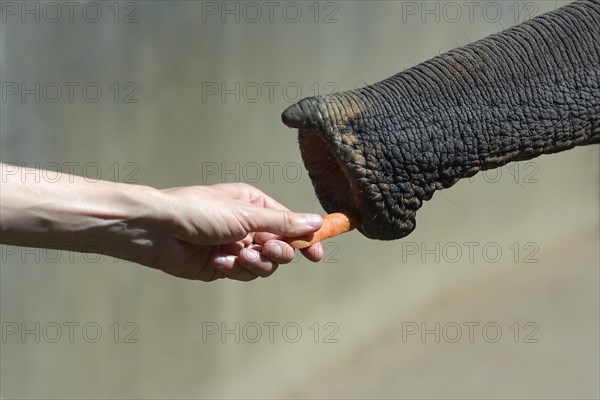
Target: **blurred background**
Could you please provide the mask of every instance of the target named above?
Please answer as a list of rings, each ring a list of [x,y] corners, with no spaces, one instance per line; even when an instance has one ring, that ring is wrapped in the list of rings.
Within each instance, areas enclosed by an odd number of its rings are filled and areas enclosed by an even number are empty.
[[[437,194],[420,209],[417,230],[406,239],[390,242],[371,241],[354,232],[327,242],[324,261],[316,265],[299,258],[269,278],[246,283],[220,281],[209,284],[176,279],[161,272],[100,255],[1,247],[1,396],[6,399],[27,398],[587,398],[599,397],[599,147],[591,146],[504,167],[475,176]],[[59,172],[160,188],[242,181],[255,185],[293,210],[322,213],[299,154],[296,133],[280,123],[280,112],[303,97],[355,88],[378,81],[440,53],[489,35],[566,3],[553,1],[473,2],[386,1],[280,2],[142,1],[128,2],[2,2],[0,63],[2,83],[0,161],[52,170],[39,179],[53,179]]]

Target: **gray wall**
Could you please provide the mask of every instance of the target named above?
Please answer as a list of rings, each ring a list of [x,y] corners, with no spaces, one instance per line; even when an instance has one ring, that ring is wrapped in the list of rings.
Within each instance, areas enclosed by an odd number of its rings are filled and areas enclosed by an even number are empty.
[[[175,279],[160,272],[105,257],[1,247],[1,318],[5,335],[11,327],[34,329],[39,322],[40,343],[34,335],[6,335],[1,344],[1,395],[5,398],[60,398],[349,397],[440,398],[557,397],[598,398],[599,254],[599,146],[593,146],[511,165],[465,181],[437,194],[420,210],[416,232],[404,239],[392,242],[369,241],[355,231],[326,244],[326,261],[315,265],[303,260],[282,267],[272,277],[247,284],[225,281],[208,284]],[[296,88],[305,96],[335,88],[344,90],[372,83],[440,53],[501,30],[528,16],[556,8],[565,2],[376,2],[356,1],[320,3],[316,24],[314,2],[275,3],[272,23],[266,5],[257,2],[263,14],[254,22],[256,8],[239,3],[141,1],[118,4],[119,16],[115,24],[113,2],[98,3],[103,15],[93,24],[94,7],[78,2],[71,23],[65,5],[58,1],[64,15],[54,24],[55,10],[44,3],[17,1],[18,14],[4,8],[1,30],[1,79],[6,97],[1,104],[1,161],[53,168],[74,162],[74,172],[161,187],[241,181],[252,183],[293,210],[322,212],[298,153],[296,134],[280,123],[280,112],[297,98]],[[11,83],[40,84],[40,102],[6,94]],[[52,83],[78,82],[72,103],[66,90],[55,104]],[[83,85],[100,86],[103,94],[95,104],[81,92]],[[234,334],[203,336],[209,327],[222,326],[239,333],[239,344]],[[205,91],[223,84],[234,89],[239,84],[237,94],[211,95]],[[212,9],[239,8],[239,23],[235,14],[211,15]],[[409,335],[415,327],[435,330],[438,322],[439,344],[434,333]],[[41,21],[19,13],[38,4]],[[68,340],[68,322],[75,322],[73,344]],[[123,101],[137,87],[136,104]],[[126,343],[125,336],[136,328],[135,343]],[[138,22],[122,23],[130,11]],[[117,103],[113,100],[115,83],[121,88]],[[94,344],[95,326],[101,326],[102,334]],[[275,323],[273,341],[269,341],[269,323]],[[53,343],[57,323],[63,336]],[[298,326],[303,330],[297,342],[292,343]],[[477,324],[471,341],[468,323]],[[258,324],[263,335],[253,344]],[[298,22],[292,23],[297,9],[303,12]],[[503,330],[494,344],[497,326]],[[120,334],[115,343],[115,321]],[[458,325],[463,336],[455,340]]]

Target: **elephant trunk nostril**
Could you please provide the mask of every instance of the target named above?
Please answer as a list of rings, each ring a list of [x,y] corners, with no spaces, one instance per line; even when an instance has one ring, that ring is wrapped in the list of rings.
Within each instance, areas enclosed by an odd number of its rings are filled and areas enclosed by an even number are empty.
[[[281,117],[284,124],[291,128],[302,129],[308,129],[317,130],[321,124],[322,115],[317,104],[318,100],[315,98],[305,98],[299,102],[290,106],[283,112]]]
[[[347,211],[358,217],[360,216],[360,211],[356,202],[355,189],[353,181],[354,178],[349,171],[345,162],[339,159],[334,153],[334,148],[338,145],[334,143],[328,143],[318,132],[307,130],[299,130],[299,144],[302,157],[314,187],[317,196],[324,208],[329,213]]]

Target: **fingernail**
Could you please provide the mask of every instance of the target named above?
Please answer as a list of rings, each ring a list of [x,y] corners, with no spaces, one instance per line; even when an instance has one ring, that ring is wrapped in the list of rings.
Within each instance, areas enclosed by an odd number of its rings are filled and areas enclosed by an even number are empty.
[[[251,261],[255,262],[260,260],[260,254],[257,250],[250,250],[250,249],[245,252],[245,258],[246,258],[250,261]]]
[[[305,214],[303,221],[304,224],[309,226],[312,228],[318,228],[321,226],[322,222],[322,218],[320,215],[316,214]]]
[[[221,256],[215,257],[214,262],[215,266],[219,268],[230,266],[228,265],[235,260],[235,256],[231,255],[227,255],[229,256]]]
[[[282,256],[283,252],[281,247],[277,245],[274,245],[273,248],[273,256],[277,258],[280,258]]]

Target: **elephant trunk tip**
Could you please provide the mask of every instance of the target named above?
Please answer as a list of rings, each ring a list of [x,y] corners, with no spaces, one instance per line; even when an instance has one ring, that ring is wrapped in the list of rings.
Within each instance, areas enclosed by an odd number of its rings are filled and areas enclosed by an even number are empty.
[[[291,128],[302,129],[316,129],[320,128],[322,115],[317,104],[317,99],[313,97],[314,98],[306,98],[288,107],[281,115],[282,122],[287,126]]]
[[[377,179],[383,172],[372,165],[367,164],[367,156],[374,163],[373,155],[366,154],[360,138],[349,124],[351,119],[360,116],[362,112],[369,109],[365,106],[365,100],[352,94],[347,94],[337,97],[314,97],[306,98],[288,107],[282,114],[282,122],[289,127],[298,129],[298,139],[301,155],[319,201],[327,213],[347,212],[355,216],[359,222],[358,230],[366,236],[374,239],[389,240],[398,237],[397,222],[391,218],[384,206]]]

